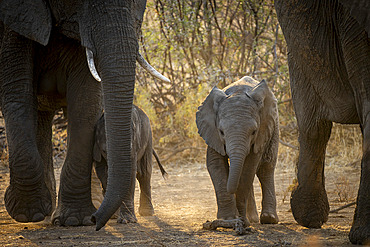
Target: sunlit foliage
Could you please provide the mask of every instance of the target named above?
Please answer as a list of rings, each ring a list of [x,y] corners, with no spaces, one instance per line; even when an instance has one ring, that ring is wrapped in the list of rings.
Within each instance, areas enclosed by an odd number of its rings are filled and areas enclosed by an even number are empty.
[[[148,61],[172,81],[167,83],[152,78],[142,69],[138,68],[136,101],[138,105],[145,105],[144,110],[149,111],[155,138],[155,146],[165,147],[179,150],[178,146],[189,147],[181,151],[191,158],[204,157],[204,152],[194,152],[194,147],[204,149],[203,142],[199,139],[195,123],[195,115],[197,108],[214,85],[222,88],[246,75],[251,76],[259,80],[266,79],[270,87],[274,92],[280,104],[281,121],[295,125],[290,98],[288,79],[288,69],[286,61],[286,46],[275,12],[272,0],[265,1],[197,0],[148,0],[147,7],[142,28],[141,51]],[[151,101],[150,110],[146,109],[148,103],[141,100],[146,99]],[[140,96],[140,92],[146,93],[146,97]]]

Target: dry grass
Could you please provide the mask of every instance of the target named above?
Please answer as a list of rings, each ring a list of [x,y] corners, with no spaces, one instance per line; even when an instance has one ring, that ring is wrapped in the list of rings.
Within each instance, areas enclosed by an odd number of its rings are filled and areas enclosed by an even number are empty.
[[[163,162],[170,176],[165,181],[155,167],[152,179],[152,188],[154,205],[156,212],[156,216],[148,218],[139,216],[139,224],[123,226],[111,220],[103,230],[95,232],[93,227],[61,228],[45,224],[19,224],[10,219],[3,205],[0,211],[2,220],[3,228],[0,227],[0,242],[7,243],[11,246],[33,246],[46,245],[51,246],[82,245],[97,246],[108,245],[173,246],[226,246],[237,245],[244,246],[248,245],[255,246],[348,246],[348,234],[353,216],[353,207],[340,210],[340,214],[330,214],[329,221],[320,229],[307,229],[298,225],[294,220],[290,208],[289,198],[291,190],[295,185],[294,181],[295,177],[294,171],[298,153],[294,147],[298,147],[296,126],[293,124],[281,126],[281,138],[288,146],[280,145],[279,156],[275,177],[275,184],[278,206],[278,212],[281,224],[275,225],[265,225],[257,224],[253,225],[253,232],[242,237],[234,235],[228,230],[211,231],[201,229],[202,223],[215,217],[216,213],[216,201],[212,184],[205,167],[205,150],[199,150],[197,155],[201,156],[200,162],[193,162],[194,154],[184,151],[173,155],[177,160]],[[328,146],[328,155],[326,168],[327,188],[330,205],[333,209],[338,208],[351,201],[357,192],[355,184],[359,177],[354,168],[359,167],[354,161],[361,158],[361,135],[358,127],[335,125],[333,129],[333,134]],[[56,163],[61,164],[65,149],[65,134],[61,130],[56,130],[54,143]],[[2,199],[5,188],[9,183],[8,170],[3,168],[3,172],[0,176],[0,199]],[[257,180],[254,186],[258,209],[260,210],[261,200],[261,190]],[[200,149],[205,147],[204,142],[197,145],[197,141],[188,140],[185,147],[190,143]],[[101,195],[99,186],[93,190],[93,195]],[[94,203],[99,203],[103,198],[94,196]],[[163,155],[169,155],[172,151],[166,150]],[[139,198],[137,195],[135,205],[138,205]],[[56,169],[58,177],[61,169]]]
[[[362,156],[362,136],[361,131],[358,125],[346,125],[334,124],[332,131],[331,137],[329,141],[326,153],[326,167],[336,166],[340,166],[340,167],[349,165],[350,166],[355,165],[361,160]]]
[[[325,176],[335,177],[334,187],[326,189],[335,196],[334,200],[340,202],[351,202],[355,200],[357,193],[357,183],[351,182],[349,178],[355,176],[357,178],[358,174],[352,174],[351,172],[360,170],[360,163],[362,156],[362,135],[358,125],[348,125],[334,124],[332,130],[331,137],[327,146],[325,163]],[[296,170],[296,166],[298,159],[299,151],[294,148],[283,145],[279,145],[279,152],[277,169],[290,170]],[[288,143],[290,146],[299,147],[298,140],[298,133],[294,124],[289,127],[281,126],[280,138],[284,143]],[[289,178],[290,184],[285,190],[283,200],[288,199],[292,190],[297,184],[296,178]],[[359,181],[360,177],[354,181]]]
[[[348,178],[344,175],[338,177],[336,183],[335,181],[336,193],[338,196],[338,201],[341,202],[349,202],[354,201],[356,194],[354,187],[350,182]]]
[[[362,137],[360,129],[358,125],[348,125],[334,124],[332,130],[331,136],[327,146],[326,155],[326,167],[339,166],[341,167],[346,166],[352,166],[357,164],[361,160],[362,154]],[[290,167],[292,164],[296,164],[298,157],[298,150],[284,145],[280,145],[279,150],[279,162],[284,166]],[[298,148],[299,148],[298,139],[298,134],[296,126],[292,124],[292,127],[281,126],[280,137],[282,141]]]
[[[345,169],[350,167],[354,167],[360,169],[360,162],[362,155],[362,137],[360,129],[357,125],[346,125],[334,124],[329,142],[327,147],[325,173],[335,173],[337,180],[335,183],[335,193],[339,202],[349,202],[354,199],[356,195],[355,186],[349,182],[348,177],[352,174],[346,174]],[[154,141],[158,153],[165,166],[171,166],[180,167],[185,164],[194,163],[205,163],[206,151],[206,146],[203,140],[196,135],[191,138],[185,139],[180,145],[172,146],[167,144],[161,147],[161,143]],[[298,135],[297,126],[293,120],[288,124],[280,126],[280,138],[281,142],[279,148],[277,169],[291,171],[296,169],[296,165],[299,153]],[[54,158],[59,160],[65,158],[66,144],[66,131],[62,124],[60,128],[54,128],[54,135],[53,139],[54,147]],[[3,165],[7,165],[8,156],[5,135],[4,131],[0,137],[0,160]],[[296,184],[294,176],[288,178],[290,184],[287,188],[283,188],[286,192],[285,198],[289,196],[292,189]],[[3,119],[0,119],[0,126],[3,126]]]

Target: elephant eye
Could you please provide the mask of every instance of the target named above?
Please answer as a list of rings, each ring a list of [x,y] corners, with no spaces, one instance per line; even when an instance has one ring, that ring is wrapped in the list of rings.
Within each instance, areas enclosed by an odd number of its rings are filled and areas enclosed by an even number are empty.
[[[255,135],[256,134],[256,130],[255,129],[252,133],[252,135]]]
[[[224,132],[221,130],[220,129],[220,133],[223,137],[224,136]]]

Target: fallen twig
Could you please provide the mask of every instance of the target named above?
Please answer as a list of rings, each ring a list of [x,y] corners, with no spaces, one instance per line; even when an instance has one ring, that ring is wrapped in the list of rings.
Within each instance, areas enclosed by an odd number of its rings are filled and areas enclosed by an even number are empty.
[[[292,100],[292,98],[288,98],[290,99],[283,100],[277,103],[279,104],[277,105],[289,102],[293,101]]]
[[[347,166],[353,166],[357,163],[361,161],[361,159],[358,159],[346,165]]]
[[[330,212],[328,213],[337,213],[341,210],[347,208],[356,204],[356,202],[352,202],[350,203],[349,203],[336,209],[328,211]]]
[[[244,222],[242,219],[238,218],[239,219],[225,220],[220,220],[220,219],[212,221],[208,221],[203,224],[203,229],[210,230],[215,230],[219,227],[226,228],[233,228],[236,232],[237,235],[244,235],[248,232],[251,232],[251,228],[249,227],[244,228]]]
[[[288,143],[284,142],[280,139],[279,138],[279,142],[283,145],[291,148],[296,150],[300,150],[299,149],[298,147]]]

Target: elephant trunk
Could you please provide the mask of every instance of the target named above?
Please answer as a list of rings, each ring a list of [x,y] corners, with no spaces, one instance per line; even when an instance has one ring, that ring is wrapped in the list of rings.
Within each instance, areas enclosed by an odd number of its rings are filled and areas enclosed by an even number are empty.
[[[226,145],[230,151],[228,152],[230,161],[230,166],[228,180],[227,185],[227,189],[228,193],[235,194],[239,184],[239,182],[243,168],[245,159],[249,152],[249,148],[248,147],[247,142],[240,141],[238,142],[233,142],[229,144],[226,144]]]
[[[131,188],[134,184],[132,181],[135,177],[134,171],[130,154],[131,146],[131,115],[135,80],[136,58],[138,51],[138,45],[136,36],[130,11],[130,5],[129,1],[119,2],[129,6],[119,6],[115,5],[116,10],[100,8],[95,9],[97,18],[95,22],[96,31],[92,36],[93,41],[96,54],[95,59],[96,65],[102,80],[103,99],[105,114],[107,142],[108,176],[107,190],[103,201],[97,212],[92,216],[92,220],[96,223],[96,231],[103,227],[125,199],[130,198],[130,193]]]

